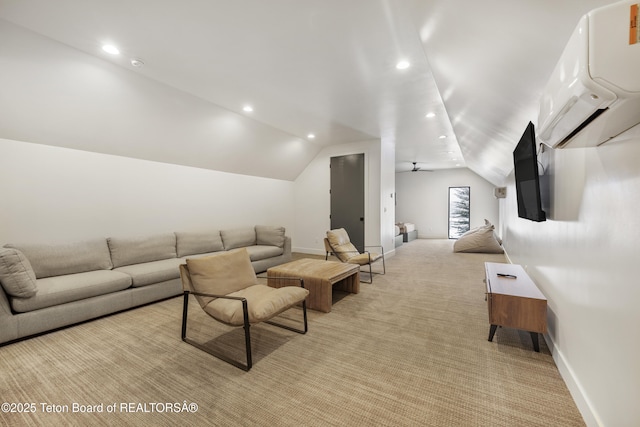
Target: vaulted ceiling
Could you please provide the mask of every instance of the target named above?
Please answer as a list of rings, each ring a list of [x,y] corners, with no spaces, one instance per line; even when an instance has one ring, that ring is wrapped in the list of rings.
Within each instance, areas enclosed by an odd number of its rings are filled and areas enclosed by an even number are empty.
[[[0,0],[0,18],[60,43],[220,107],[221,113],[235,113],[311,145],[314,151],[328,145],[375,139],[395,142],[397,171],[410,170],[414,161],[424,169],[467,167],[498,186],[512,169],[511,151],[529,121],[537,121],[538,101],[545,84],[579,17],[590,10],[613,1],[591,0],[247,0]],[[118,45],[121,54],[113,56],[101,50],[103,42]],[[198,148],[189,150],[189,140],[181,140],[183,149],[198,158]],[[401,59],[411,63],[406,69],[395,68]],[[131,65],[131,58],[145,63],[141,68]],[[250,103],[253,112],[242,111]]]

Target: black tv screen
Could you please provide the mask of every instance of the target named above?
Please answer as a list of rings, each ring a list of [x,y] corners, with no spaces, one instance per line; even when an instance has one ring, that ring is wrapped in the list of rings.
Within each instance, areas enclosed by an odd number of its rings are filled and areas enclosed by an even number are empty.
[[[546,220],[546,215],[542,207],[542,203],[540,189],[540,182],[536,149],[535,130],[533,123],[529,122],[527,127],[513,153],[516,190],[518,210],[519,217],[539,222]]]

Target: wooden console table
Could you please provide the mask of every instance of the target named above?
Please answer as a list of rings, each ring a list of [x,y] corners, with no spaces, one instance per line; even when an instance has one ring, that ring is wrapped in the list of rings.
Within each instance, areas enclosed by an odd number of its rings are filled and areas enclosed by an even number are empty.
[[[510,327],[530,332],[535,352],[539,352],[538,333],[547,333],[546,313],[547,307],[547,300],[520,265],[512,264],[485,262],[487,295],[490,329],[488,341],[492,340],[498,326]]]

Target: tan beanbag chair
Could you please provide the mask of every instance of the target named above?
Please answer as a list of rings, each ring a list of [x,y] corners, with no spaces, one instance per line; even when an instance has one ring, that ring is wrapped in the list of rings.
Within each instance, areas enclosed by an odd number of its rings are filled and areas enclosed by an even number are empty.
[[[462,235],[454,244],[453,252],[480,253],[504,253],[504,250],[496,238],[494,232],[494,225],[489,225],[476,228]]]

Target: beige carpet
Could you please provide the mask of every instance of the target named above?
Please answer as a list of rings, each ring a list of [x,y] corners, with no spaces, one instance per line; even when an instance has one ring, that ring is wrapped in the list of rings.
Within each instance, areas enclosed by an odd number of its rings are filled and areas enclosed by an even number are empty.
[[[182,298],[176,298],[129,311],[0,348],[0,391],[2,402],[35,403],[36,413],[0,412],[0,424],[12,426],[33,425],[117,425],[316,426],[576,426],[585,425],[542,339],[540,353],[533,352],[529,333],[499,328],[493,343],[487,341],[489,327],[484,292],[484,261],[504,262],[502,255],[452,254],[452,240],[416,240],[398,248],[396,256],[387,260],[387,276],[375,276],[373,285],[362,284],[360,294],[336,294],[332,313],[309,312],[309,334],[301,335],[267,325],[253,327],[254,368],[247,373],[180,341]],[[188,335],[232,350],[234,345],[242,346],[242,329],[228,329],[206,318],[194,302]],[[73,413],[73,404],[98,405],[98,413]],[[293,309],[286,316],[296,320],[301,311]],[[70,412],[46,413],[46,409],[68,410]],[[193,412],[181,412],[185,403]]]

